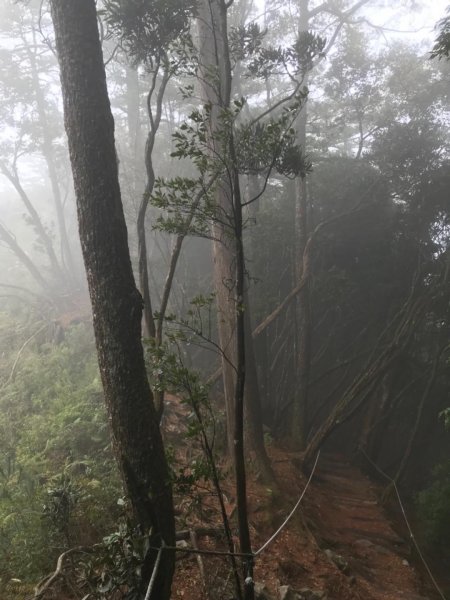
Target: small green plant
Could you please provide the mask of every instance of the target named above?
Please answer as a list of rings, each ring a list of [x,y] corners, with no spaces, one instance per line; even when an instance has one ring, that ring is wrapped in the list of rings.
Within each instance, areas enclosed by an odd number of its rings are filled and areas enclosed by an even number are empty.
[[[149,536],[138,532],[131,528],[129,524],[122,522],[118,530],[103,538],[102,543],[97,545],[93,554],[82,559],[79,564],[77,587],[89,591],[89,598],[96,600],[104,600],[112,598],[119,592],[121,598],[125,589],[127,600],[136,600],[142,597],[142,566],[149,549]]]
[[[3,387],[0,403],[0,579],[6,584],[13,579],[35,584],[44,574],[52,571],[59,555],[70,547],[98,542],[115,525],[119,511],[115,505],[115,500],[121,493],[120,481],[112,456],[106,418],[101,395],[98,371],[95,359],[93,335],[89,328],[81,324],[65,331],[65,338],[58,346],[46,342],[29,346],[17,366],[17,376]],[[9,350],[4,347],[5,364],[0,374],[5,382],[21,343],[18,339]],[[7,594],[0,588],[0,596]]]
[[[444,423],[445,426],[448,431],[450,431],[450,408],[447,408],[440,413],[440,417],[443,419]]]
[[[55,476],[52,480],[46,491],[47,498],[43,506],[43,516],[49,523],[50,527],[54,529],[63,536],[65,543],[69,546],[71,542],[70,529],[70,524],[74,509],[80,497],[81,491],[71,480],[67,473],[61,475]]]
[[[432,483],[424,490],[420,492],[417,498],[417,509],[419,518],[422,524],[424,537],[431,544],[443,549],[449,546],[450,538],[450,461],[447,461],[434,468],[433,472]]]

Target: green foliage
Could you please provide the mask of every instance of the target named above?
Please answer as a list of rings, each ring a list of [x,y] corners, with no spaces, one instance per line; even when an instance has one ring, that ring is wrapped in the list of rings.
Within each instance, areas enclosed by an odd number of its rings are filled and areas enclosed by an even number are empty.
[[[256,54],[261,51],[262,45],[266,32],[262,31],[258,23],[252,21],[252,23],[231,28],[228,36],[231,54],[236,61],[243,60]]]
[[[440,417],[443,419],[446,429],[450,431],[450,408],[448,408],[446,409],[440,413]]]
[[[170,349],[168,345],[157,345],[151,340],[147,340],[147,355],[152,388],[177,394],[190,409],[186,425],[186,437],[194,454],[188,465],[180,463],[175,450],[171,445],[166,450],[174,492],[182,500],[184,517],[188,516],[189,512],[202,510],[201,494],[197,490],[198,485],[207,486],[213,476],[221,479],[221,474],[216,465],[212,453],[215,423],[209,400],[209,388],[202,383],[200,375],[187,368],[183,362],[184,356],[180,346],[188,339],[182,331],[178,335],[174,329],[169,338],[175,351]],[[141,532],[132,527],[121,514],[119,529],[105,537],[77,561],[76,568],[72,569],[77,589],[89,593],[89,597],[98,600],[106,600],[118,593],[123,594],[126,589],[126,599],[135,600],[142,598],[142,570],[149,553],[153,552],[151,532]],[[68,477],[61,477],[54,480],[50,489],[51,504],[49,508],[50,516],[58,526],[66,521],[72,508],[80,502],[80,496],[83,492],[82,488],[74,486]],[[199,296],[193,300],[190,319],[194,322],[199,311],[211,304],[211,298]],[[127,502],[119,498],[118,504],[123,507]],[[174,316],[167,320],[174,324]]]
[[[0,577],[5,584],[14,577],[27,581],[34,581],[53,568],[56,557],[70,545],[90,543],[99,539],[111,526],[117,512],[115,500],[120,494],[120,485],[112,456],[91,331],[84,324],[66,331],[64,341],[59,345],[37,342],[22,355],[18,364],[16,378],[3,389],[0,405]],[[17,351],[14,343],[8,350],[13,353],[4,368],[7,373],[10,368],[9,363]]]
[[[314,67],[314,59],[323,57],[327,40],[312,32],[301,32],[294,44],[285,48],[281,46],[276,47],[271,45],[264,47],[262,43],[268,31],[262,31],[257,24],[253,23],[248,25],[235,28],[230,31],[230,47],[231,53],[235,60],[246,61],[249,76],[267,80],[271,76],[286,73],[292,78],[299,76],[303,77]]]
[[[299,36],[292,48],[288,50],[288,54],[287,55],[290,61],[295,65],[296,69],[302,76],[311,71],[314,65],[314,59],[324,57],[324,52],[326,44],[326,39],[310,31],[300,32]]]
[[[281,117],[263,122],[259,121],[241,125],[236,128],[237,167],[240,174],[270,174],[272,170],[287,177],[304,176],[312,170],[311,162],[304,156],[301,148],[296,142],[297,136],[292,124],[296,116],[307,98],[307,89],[296,96],[288,108],[283,111]]]
[[[241,122],[242,112],[246,102],[244,98],[234,100],[229,108],[221,109],[217,119],[218,124],[214,131],[214,139],[211,143],[210,134],[212,119],[212,105],[206,104],[200,109],[194,109],[173,135],[174,149],[171,156],[180,160],[191,161],[197,172],[197,177],[175,177],[171,179],[157,178],[150,202],[162,211],[157,217],[156,228],[165,232],[206,237],[210,235],[211,222],[218,221],[229,228],[229,234],[233,234],[233,215],[216,208],[216,188],[222,178],[229,179],[231,173],[236,172],[241,175],[260,174],[268,178],[276,172],[286,177],[304,176],[311,171],[311,164],[296,141],[296,134],[293,124],[307,97],[308,91],[304,89],[295,94],[277,119],[251,121],[246,123]]]
[[[85,394],[90,387],[83,387],[84,375],[89,383],[91,370],[96,374],[94,356],[81,341],[80,331],[69,332],[78,341],[73,348],[66,337],[67,347],[53,348],[47,353],[54,357],[68,381],[58,393],[68,395],[57,405],[61,409],[54,414],[55,406],[51,391],[45,404],[27,421],[32,433],[23,432],[26,444],[18,431],[16,444],[20,449],[21,463],[7,454],[0,469],[0,551],[1,555],[0,586],[16,577],[26,580],[35,580],[54,568],[56,557],[69,547],[97,542],[104,532],[116,528],[117,521],[123,514],[124,499],[115,500],[121,492],[109,451],[102,404],[93,406],[89,401],[70,406],[71,392],[78,391]],[[97,600],[109,599],[120,590],[127,589],[127,599],[141,598],[141,569],[149,549],[149,536],[132,529],[123,518],[120,527],[75,560],[69,577],[79,590],[84,590]],[[198,418],[199,412],[210,411],[203,423],[207,427],[212,414],[209,408],[207,389],[202,385],[199,377],[184,367],[177,356],[166,349],[152,347],[149,352],[152,356],[153,376],[160,388],[183,394],[184,401],[192,407],[187,426],[187,436],[194,444],[202,430]],[[211,475],[211,464],[200,455],[195,457],[188,466],[178,464],[173,453],[170,463],[175,492],[190,497],[191,510],[202,507],[194,488],[200,482],[208,481]],[[84,368],[80,362],[69,364],[58,355],[67,351],[69,356],[84,355]],[[72,366],[78,377],[76,387],[72,378]],[[199,298],[194,301],[194,306],[206,303]],[[38,399],[42,390],[37,386],[34,392]],[[92,340],[86,340],[88,345],[92,351]],[[57,467],[63,465],[62,472],[56,472]],[[35,460],[35,452],[39,452],[39,460]],[[90,431],[92,422],[97,426]]]
[[[182,36],[186,37],[189,33],[190,19],[195,12],[197,1],[190,0],[105,0],[105,10],[103,14],[110,29],[121,41],[125,49],[137,64],[152,66],[154,60],[160,60],[171,46]]]
[[[167,391],[180,397],[182,401],[188,404],[193,410],[191,416],[193,420],[189,419],[187,430],[188,437],[196,437],[199,432],[194,417],[199,418],[205,409],[209,414],[209,387],[202,382],[200,374],[188,368],[184,363],[184,353],[181,345],[188,344],[196,338],[206,339],[207,334],[192,311],[189,318],[176,321],[174,317],[168,317],[168,323],[174,326],[167,333],[168,344],[156,346],[151,340],[147,343],[147,351],[150,367],[150,377],[154,386],[157,380],[161,390]]]
[[[177,320],[173,316],[166,319],[171,327],[167,332],[167,344],[157,346],[150,341],[147,346],[147,350],[152,386],[162,391],[167,391],[177,396],[190,410],[186,423],[186,438],[192,441],[192,445],[202,449],[204,454],[199,454],[187,465],[178,466],[174,452],[169,450],[168,455],[174,487],[179,493],[186,492],[199,481],[208,482],[211,478],[214,470],[219,472],[213,456],[216,430],[216,422],[209,398],[209,386],[204,383],[201,374],[186,366],[183,346],[193,343],[210,343],[215,346],[211,339],[210,314],[214,296],[200,296],[191,301],[191,307],[186,318]],[[205,329],[205,309],[208,313],[207,324]]]
[[[429,543],[435,544],[443,549],[448,547],[450,538],[450,460],[436,467],[433,471],[432,483],[417,496],[417,509],[419,518],[421,521],[425,537]]]
[[[76,504],[80,496],[80,489],[73,484],[69,476],[65,472],[64,474],[53,477],[46,491],[47,500],[42,509],[43,517],[48,520],[50,527],[64,535],[68,543],[70,542],[69,529],[69,524]]]
[[[439,34],[430,56],[432,59],[437,57],[440,59],[445,58],[448,60],[450,57],[450,5],[447,9],[449,15],[438,22]]]
[[[163,211],[157,218],[157,228],[170,233],[177,233],[202,236],[207,236],[211,220],[215,213],[215,206],[214,182],[223,171],[226,159],[212,153],[208,141],[208,128],[211,117],[211,106],[206,105],[201,109],[194,109],[173,135],[173,139],[175,147],[171,156],[180,160],[189,160],[197,170],[197,176],[191,177],[177,177],[170,179],[157,178],[151,200],[152,204]],[[218,140],[222,140],[224,135],[229,135],[229,129],[223,128],[217,134]],[[230,119],[230,111],[223,111],[222,122]]]
[[[117,593],[127,589],[126,599],[137,600],[142,598],[141,582],[142,566],[149,549],[150,540],[148,536],[131,529],[129,525],[122,523],[117,531],[103,538],[102,543],[97,546],[93,555],[82,560],[79,566],[79,572],[77,584],[80,588],[89,590],[89,597],[96,600],[104,600],[112,598]]]
[[[214,129],[214,142],[211,143],[210,134],[213,118],[211,104],[206,104],[200,109],[194,109],[173,135],[175,150],[171,153],[172,157],[179,159],[189,159],[198,170],[201,176],[219,174],[223,172],[230,160],[228,153],[228,147],[233,131],[233,126],[245,103],[244,99],[234,101],[230,108],[222,108],[217,118],[219,123]]]
[[[215,204],[213,193],[207,192],[201,179],[195,179],[187,177],[176,177],[171,179],[157,178],[151,200],[152,204],[162,211],[156,219],[155,228],[169,233],[207,237],[209,230],[209,223],[214,211]],[[192,200],[201,195],[201,201],[194,208]]]

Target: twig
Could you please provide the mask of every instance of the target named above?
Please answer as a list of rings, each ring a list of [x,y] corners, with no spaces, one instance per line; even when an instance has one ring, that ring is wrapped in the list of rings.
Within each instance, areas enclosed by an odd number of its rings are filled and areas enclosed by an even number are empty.
[[[34,595],[31,600],[37,600],[43,597],[43,595],[48,589],[62,574],[63,564],[66,557],[77,552],[82,553],[87,553],[92,552],[94,547],[90,547],[79,546],[70,549],[62,553],[59,557],[57,561],[56,569],[52,575],[47,578],[45,578],[36,586]],[[38,586],[42,585],[42,587]]]
[[[1,389],[3,389],[13,380],[17,366],[18,362],[23,351],[30,342],[41,332],[49,326],[47,322],[39,329],[28,338],[21,347],[18,353],[9,376],[5,383],[3,384]]]
[[[218,538],[223,536],[223,529],[215,528],[197,528],[193,530],[183,530],[176,532],[176,541],[186,540],[190,538],[192,532],[195,534],[196,538],[201,537],[214,537]]]
[[[202,557],[200,554],[197,554],[196,557],[198,565],[203,586],[206,597],[208,596],[208,592],[206,579],[204,565]],[[190,530],[190,538],[192,546],[195,550],[198,550],[197,539],[196,535],[195,530]]]

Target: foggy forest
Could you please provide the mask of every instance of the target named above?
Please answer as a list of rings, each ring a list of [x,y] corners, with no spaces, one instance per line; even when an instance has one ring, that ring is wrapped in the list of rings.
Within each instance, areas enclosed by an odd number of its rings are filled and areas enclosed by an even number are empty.
[[[0,0],[0,600],[450,600],[450,6],[443,0]]]

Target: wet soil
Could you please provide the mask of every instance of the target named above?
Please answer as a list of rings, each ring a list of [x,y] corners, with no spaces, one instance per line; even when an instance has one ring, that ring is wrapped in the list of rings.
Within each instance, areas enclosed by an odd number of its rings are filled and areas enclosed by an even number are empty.
[[[431,600],[437,597],[413,564],[409,540],[401,535],[379,500],[383,489],[342,456],[324,454],[320,457],[316,471],[301,508],[278,537],[255,561],[254,580],[264,585],[274,599],[278,599],[278,590],[281,585],[289,585],[298,590],[305,588],[325,592],[327,600]],[[259,548],[281,524],[305,487],[306,479],[299,468],[301,457],[282,449],[271,447],[270,453],[279,484],[279,490],[270,489],[258,480],[249,462],[249,480],[248,489],[251,531],[254,548]],[[178,561],[172,597],[190,600],[232,600],[235,596],[229,560],[223,557],[203,556],[200,565],[196,556],[184,554],[182,559]],[[213,495],[205,496],[201,501],[204,519],[201,525],[221,527]],[[237,538],[233,484],[231,476],[222,483],[236,544]],[[215,537],[200,537],[198,544],[203,549],[226,549],[226,544]],[[194,528],[201,524],[194,515],[187,526]]]

